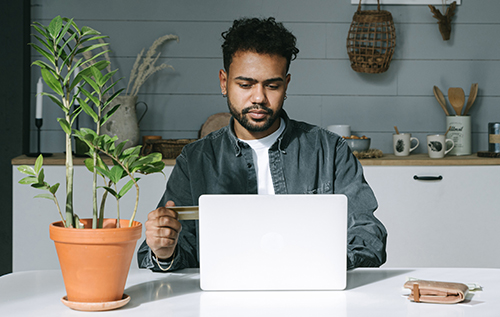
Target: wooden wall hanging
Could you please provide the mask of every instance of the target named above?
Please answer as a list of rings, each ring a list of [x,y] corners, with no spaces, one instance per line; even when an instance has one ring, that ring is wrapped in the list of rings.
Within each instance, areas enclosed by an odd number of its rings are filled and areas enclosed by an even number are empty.
[[[454,17],[454,12],[456,8],[456,1],[455,1],[450,4],[450,5],[446,11],[446,14],[444,15],[437,9],[433,6],[429,5],[430,10],[434,15],[432,16],[438,20],[439,30],[441,34],[444,41],[446,41],[450,39],[451,31],[451,22],[453,15]],[[444,11],[444,5],[443,7],[443,13]]]
[[[360,0],[358,8],[353,17],[347,39],[347,50],[352,69],[357,72],[366,73],[383,73],[388,69],[393,56],[396,40],[395,28],[391,12],[380,10],[380,1],[377,0],[377,10],[361,10],[361,0]]]

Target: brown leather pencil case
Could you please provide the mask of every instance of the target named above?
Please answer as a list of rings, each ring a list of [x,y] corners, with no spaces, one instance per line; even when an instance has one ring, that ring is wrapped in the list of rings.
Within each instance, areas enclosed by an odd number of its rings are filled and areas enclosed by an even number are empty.
[[[407,281],[404,285],[404,287],[411,290],[409,300],[416,302],[439,303],[451,304],[458,303],[464,300],[468,292],[468,286],[462,283],[445,282],[421,280],[415,280],[411,281]]]

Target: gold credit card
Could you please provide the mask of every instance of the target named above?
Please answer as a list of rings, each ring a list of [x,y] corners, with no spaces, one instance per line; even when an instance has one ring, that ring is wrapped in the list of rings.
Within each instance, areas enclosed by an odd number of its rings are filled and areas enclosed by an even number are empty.
[[[197,206],[173,206],[169,207],[165,206],[165,208],[173,210],[177,212],[178,214],[178,219],[181,220],[198,220],[199,216],[199,207]]]

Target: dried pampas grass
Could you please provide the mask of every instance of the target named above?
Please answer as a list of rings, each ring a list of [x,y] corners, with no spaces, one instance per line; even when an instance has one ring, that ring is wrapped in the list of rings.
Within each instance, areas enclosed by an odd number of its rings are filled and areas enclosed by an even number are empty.
[[[163,64],[155,67],[155,64],[159,57],[161,53],[159,53],[155,56],[157,48],[167,41],[172,40],[179,41],[179,37],[175,35],[169,34],[161,37],[154,41],[152,45],[146,53],[146,54],[143,58],[144,49],[138,54],[135,62],[131,71],[129,82],[127,86],[126,95],[136,96],[138,92],[141,87],[146,81],[150,76],[157,72],[166,68],[174,69],[171,65]],[[130,94],[129,92],[130,86],[131,87]]]

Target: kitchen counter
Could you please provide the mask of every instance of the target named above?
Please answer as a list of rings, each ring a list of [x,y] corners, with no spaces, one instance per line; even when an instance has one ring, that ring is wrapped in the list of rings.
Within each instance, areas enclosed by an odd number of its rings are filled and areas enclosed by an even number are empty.
[[[54,153],[52,156],[44,157],[43,165],[65,165],[66,157],[64,153]],[[29,157],[26,155],[21,155],[10,160],[12,165],[34,165],[36,157]],[[89,157],[77,157],[73,156],[73,163],[75,166],[80,165],[85,165],[84,160]],[[171,166],[175,165],[175,159],[164,159],[163,161],[166,166]],[[106,156],[102,156],[104,162],[111,165],[111,159]]]
[[[408,156],[402,157],[391,154],[384,154],[382,158],[362,159],[360,161],[363,166],[456,166],[479,165],[500,165],[500,158],[480,157],[475,154],[464,156],[447,156],[441,159],[432,159],[425,153],[420,154],[412,154]]]
[[[442,159],[430,159],[427,153],[421,154],[414,154],[404,157],[399,157],[392,154],[384,154],[382,158],[361,159],[360,161],[363,166],[457,166],[480,165],[500,165],[500,158],[480,157],[475,154],[464,156],[447,156]],[[48,157],[44,157],[44,165],[65,165],[65,153],[54,153],[53,156]],[[12,165],[33,165],[36,158],[22,155],[12,159]],[[84,165],[84,161],[87,157],[74,157],[74,165]],[[175,166],[175,159],[164,159],[163,161],[166,166]],[[111,164],[111,160],[107,157],[103,157],[105,162]]]

